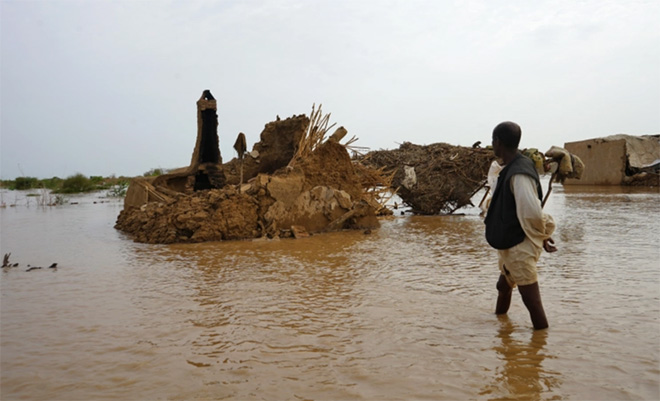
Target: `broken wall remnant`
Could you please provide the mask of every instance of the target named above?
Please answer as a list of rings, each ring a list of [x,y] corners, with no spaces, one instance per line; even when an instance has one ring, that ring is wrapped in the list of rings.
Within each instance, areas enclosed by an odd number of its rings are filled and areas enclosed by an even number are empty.
[[[166,201],[173,195],[180,193],[191,194],[196,191],[215,188],[222,188],[226,185],[235,185],[240,184],[241,160],[235,158],[223,165],[219,147],[219,138],[217,132],[217,113],[216,101],[207,89],[197,103],[197,119],[198,125],[197,136],[190,166],[176,169],[156,177],[136,177],[129,188],[124,203],[124,207],[139,207],[151,201]],[[287,165],[295,153],[296,146],[304,135],[310,120],[303,114],[282,120],[278,117],[276,121],[267,123],[252,151],[247,153],[242,161],[243,165],[243,181],[256,177],[260,173],[271,173]]]
[[[225,185],[226,179],[222,167],[222,160],[219,147],[219,140],[217,130],[218,125],[217,104],[215,99],[209,90],[205,90],[200,98],[197,102],[197,107],[198,135],[189,170],[189,182],[185,183],[192,186],[194,191],[216,188],[221,188]]]
[[[660,163],[660,135],[650,135],[636,136],[619,134],[606,137],[566,143],[565,149],[581,158],[586,167],[580,180],[567,179],[563,185],[624,185],[647,186],[660,186],[660,175],[656,166]]]
[[[398,149],[373,151],[361,158],[362,163],[377,168],[383,168],[393,172],[392,187],[398,190],[398,194],[404,203],[411,207],[414,213],[427,215],[452,213],[459,208],[472,204],[470,198],[484,185],[491,162],[496,158],[492,150],[473,147],[454,146],[444,143],[438,143],[424,146],[405,142]]]
[[[231,240],[264,237],[287,237],[304,232],[311,233],[349,228],[374,228],[380,226],[375,214],[381,207],[374,195],[365,190],[345,147],[336,141],[323,141],[327,125],[319,127],[318,120],[310,130],[310,118],[301,115],[268,123],[261,134],[260,140],[242,160],[236,159],[221,165],[220,154],[205,150],[207,146],[214,148],[213,136],[217,137],[217,131],[204,128],[214,124],[215,102],[206,92],[198,102],[198,136],[191,165],[154,178],[135,178],[127,191],[124,207],[114,227],[132,235],[137,242],[158,243],[191,242]],[[300,146],[310,151],[294,165],[290,165]],[[246,182],[242,185],[240,177],[241,161]],[[206,120],[202,113],[209,110],[213,111]],[[208,133],[210,140],[203,139]]]
[[[225,174],[219,147],[219,139],[217,131],[218,121],[216,100],[209,90],[205,90],[197,102],[197,135],[190,165],[186,167],[175,169],[165,174],[153,178],[134,180],[135,188],[130,186],[124,203],[126,207],[139,206],[159,196],[154,196],[153,189],[165,194],[180,193],[191,193],[195,191],[216,188],[221,188],[226,184],[227,178]]]
[[[191,162],[191,166],[208,163],[217,164],[222,162],[219,147],[219,140],[217,131],[218,121],[216,100],[209,90],[205,90],[197,103],[198,113],[198,144],[196,144],[196,152],[193,153],[193,158]]]
[[[279,169],[288,165],[295,153],[298,144],[304,136],[310,122],[306,115],[302,114],[283,119],[278,118],[274,121],[267,123],[260,135],[260,140],[253,145],[252,151],[246,153],[243,163],[243,176],[246,181],[261,173],[270,174]],[[233,159],[224,165],[225,174],[228,184],[238,184],[240,180],[240,160]]]

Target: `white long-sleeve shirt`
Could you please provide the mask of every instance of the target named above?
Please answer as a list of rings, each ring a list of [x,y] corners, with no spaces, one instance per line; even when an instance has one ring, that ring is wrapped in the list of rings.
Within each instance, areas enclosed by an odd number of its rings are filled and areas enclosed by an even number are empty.
[[[538,281],[536,264],[542,252],[543,240],[547,239],[554,232],[555,224],[551,216],[543,212],[536,188],[536,181],[531,177],[524,174],[516,174],[510,179],[510,184],[516,203],[516,213],[522,228],[526,235],[525,239],[520,243],[508,249],[498,250],[498,262],[501,272],[507,279],[510,285],[529,285]]]
[[[555,229],[555,225],[553,217],[543,212],[536,188],[535,180],[531,177],[525,174],[515,174],[510,181],[510,185],[516,201],[516,210],[519,221],[527,237],[532,241],[535,246],[541,248],[544,240],[550,237]]]

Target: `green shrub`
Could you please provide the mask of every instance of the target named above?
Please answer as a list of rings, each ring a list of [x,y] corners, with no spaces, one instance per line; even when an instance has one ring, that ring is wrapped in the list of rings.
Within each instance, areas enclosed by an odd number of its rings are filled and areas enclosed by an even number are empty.
[[[164,169],[160,168],[154,168],[148,171],[143,174],[144,177],[152,177],[159,176],[165,173],[166,172]]]
[[[39,187],[38,186],[38,179],[34,177],[17,177],[15,180],[14,188],[10,189],[23,190],[30,189]]]
[[[88,192],[94,190],[95,186],[90,179],[82,174],[78,173],[65,179],[62,183],[61,188],[54,192],[63,193],[75,193]]]
[[[64,180],[58,177],[51,177],[53,178],[46,179],[42,179],[41,182],[41,186],[48,189],[52,190],[56,190],[60,189],[63,181]]]

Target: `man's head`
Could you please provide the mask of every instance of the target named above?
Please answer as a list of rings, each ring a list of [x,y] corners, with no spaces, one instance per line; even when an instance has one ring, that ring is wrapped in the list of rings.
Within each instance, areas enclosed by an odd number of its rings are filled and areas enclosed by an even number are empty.
[[[521,129],[519,125],[513,122],[507,121],[499,124],[494,128],[492,136],[493,141],[498,140],[501,146],[507,149],[512,150],[517,150],[521,137]]]
[[[519,125],[513,122],[507,121],[499,124],[494,128],[492,136],[492,145],[496,156],[506,158],[510,155],[515,155],[521,138],[521,129]]]

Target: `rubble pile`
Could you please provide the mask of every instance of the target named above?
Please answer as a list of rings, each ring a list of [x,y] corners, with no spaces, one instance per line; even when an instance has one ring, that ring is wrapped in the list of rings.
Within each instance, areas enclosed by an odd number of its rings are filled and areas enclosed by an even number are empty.
[[[310,146],[305,140],[310,133],[310,120],[305,114],[267,123],[259,141],[241,160],[235,158],[223,165],[219,154],[204,148],[205,144],[214,143],[213,137],[218,134],[203,125],[218,124],[208,119],[209,112],[203,119],[201,112],[215,107],[215,99],[206,91],[198,103],[198,138],[191,165],[154,178],[135,178],[129,187],[122,212],[118,216],[115,228],[131,235],[135,241],[149,243],[179,243],[247,239],[263,237],[273,238],[297,236],[330,230],[374,228],[379,226],[376,214],[381,207],[374,195],[363,187],[345,146],[333,140],[319,141]],[[291,163],[301,145],[311,150],[300,160]],[[211,140],[204,140],[204,135],[210,135]],[[202,158],[206,153],[214,156]]]
[[[176,198],[168,202],[151,202],[144,205],[140,208],[126,208],[120,213],[115,228],[133,235],[133,239],[138,242],[155,243],[198,242],[253,238],[260,236],[258,221],[258,204],[254,198],[246,194],[240,194],[234,187],[230,186],[225,189],[216,189],[199,191],[192,195],[179,194]]]

